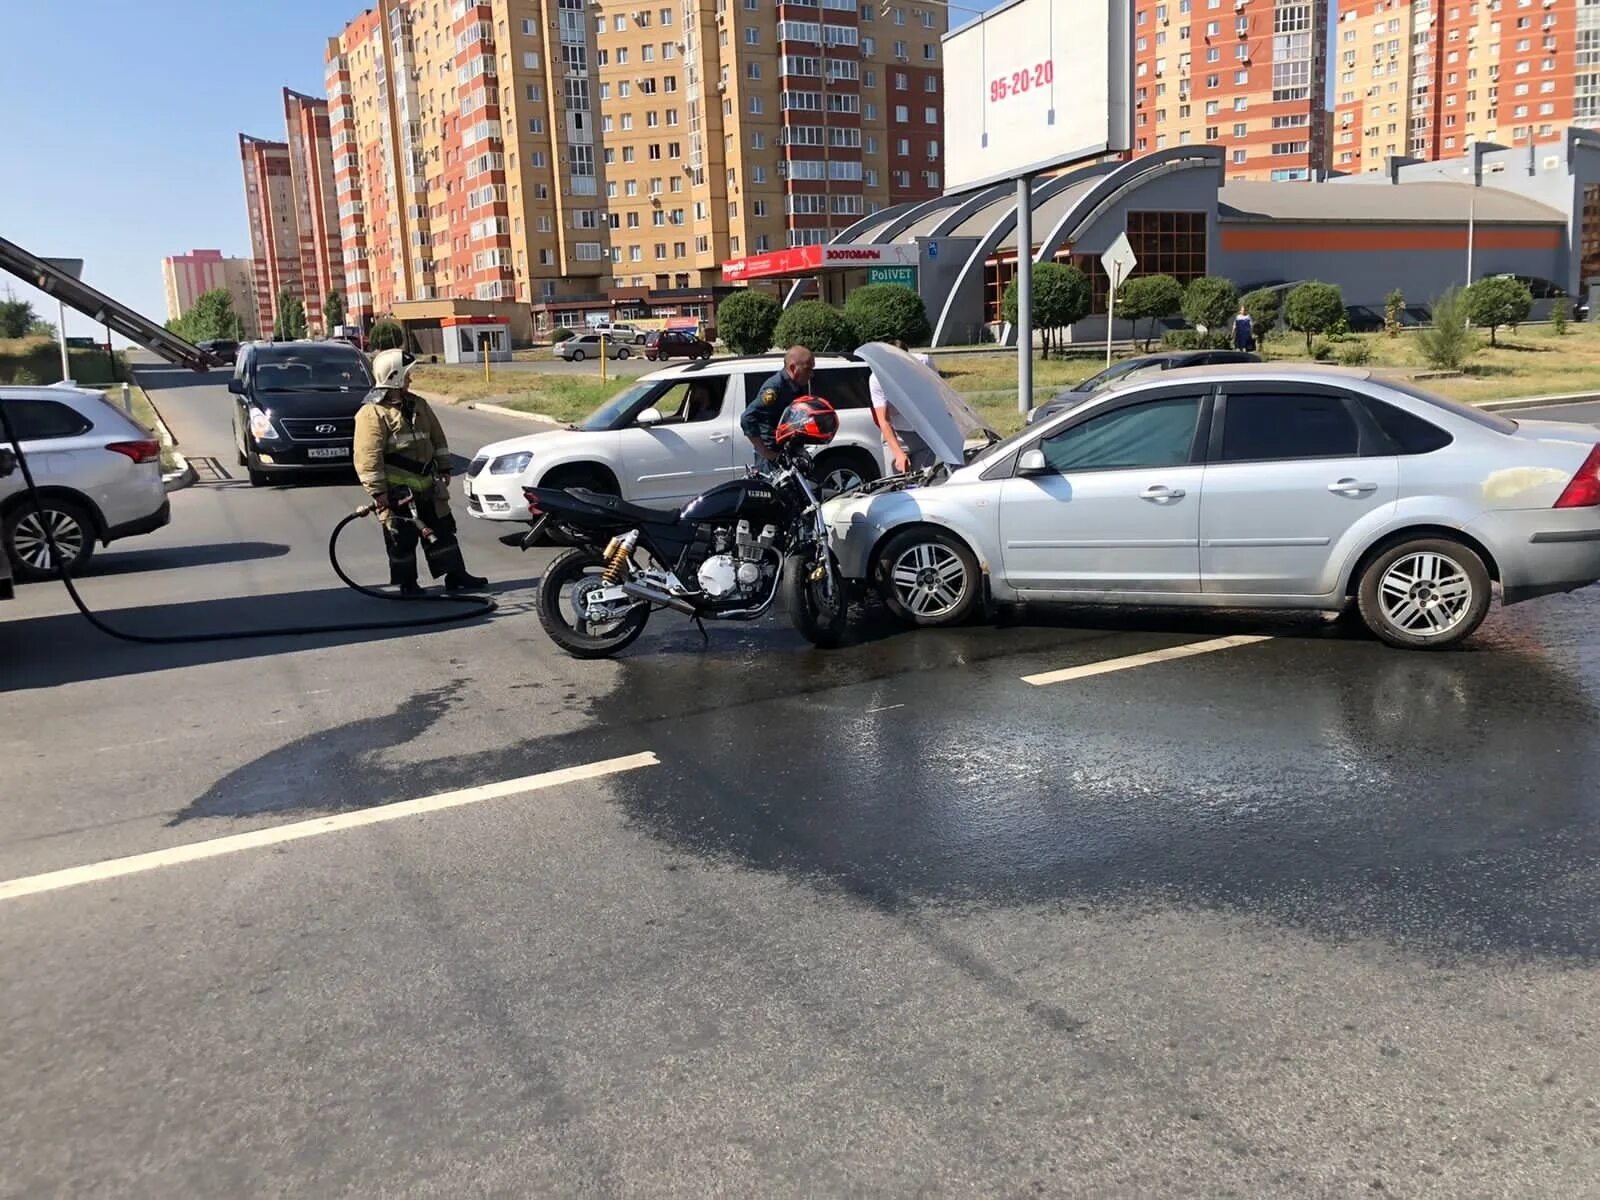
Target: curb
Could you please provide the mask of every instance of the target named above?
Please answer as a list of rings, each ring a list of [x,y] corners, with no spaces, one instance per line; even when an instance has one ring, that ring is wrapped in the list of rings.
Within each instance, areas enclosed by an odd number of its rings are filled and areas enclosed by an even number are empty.
[[[1474,405],[1491,411],[1512,410],[1524,408],[1600,402],[1600,392],[1586,392],[1544,396],[1485,401],[1478,402]]]
[[[559,427],[564,423],[546,415],[524,411],[486,402],[466,402],[459,405],[461,407],[525,420],[553,427]]]

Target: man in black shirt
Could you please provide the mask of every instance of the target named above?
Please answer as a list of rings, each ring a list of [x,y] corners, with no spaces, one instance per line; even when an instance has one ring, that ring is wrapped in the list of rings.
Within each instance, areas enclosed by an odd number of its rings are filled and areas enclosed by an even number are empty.
[[[783,413],[797,397],[811,395],[810,379],[814,366],[814,356],[806,346],[794,345],[787,353],[783,369],[765,381],[741,417],[741,429],[750,440],[760,458],[770,462],[778,458],[774,436],[776,426]]]

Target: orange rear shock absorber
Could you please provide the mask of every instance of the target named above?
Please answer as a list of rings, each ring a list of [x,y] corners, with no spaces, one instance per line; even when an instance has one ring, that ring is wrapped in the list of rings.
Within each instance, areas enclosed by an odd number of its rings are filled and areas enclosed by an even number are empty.
[[[606,564],[602,579],[608,585],[614,585],[622,581],[625,576],[638,536],[637,531],[631,531],[619,537],[613,538],[604,551]]]

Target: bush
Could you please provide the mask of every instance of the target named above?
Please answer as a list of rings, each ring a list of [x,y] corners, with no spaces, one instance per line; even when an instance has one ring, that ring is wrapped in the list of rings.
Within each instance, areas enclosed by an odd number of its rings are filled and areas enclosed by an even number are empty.
[[[1343,365],[1356,367],[1365,365],[1371,360],[1371,348],[1366,340],[1355,338],[1343,346],[1338,353],[1338,361]]]
[[[1436,370],[1459,370],[1470,356],[1480,348],[1479,342],[1467,328],[1467,305],[1460,289],[1451,289],[1437,299],[1432,307],[1433,325],[1419,331],[1416,337],[1418,346],[1428,364]]]
[[[1316,362],[1323,363],[1333,362],[1335,354],[1334,346],[1325,338],[1318,336],[1309,348],[1310,357]]]
[[[1193,326],[1205,325],[1211,332],[1228,326],[1238,309],[1239,298],[1237,289],[1231,281],[1223,277],[1208,276],[1193,279],[1184,291],[1181,309],[1183,315]]]
[[[1286,297],[1285,314],[1288,327],[1304,334],[1307,350],[1312,351],[1314,335],[1334,331],[1341,320],[1347,320],[1341,293],[1337,286],[1318,282],[1308,282],[1295,287]]]
[[[931,337],[932,332],[923,300],[915,290],[896,284],[877,284],[858,288],[847,297],[843,310],[861,343],[901,340],[912,346],[925,345]]]
[[[15,385],[20,386],[38,385],[41,380],[28,368],[20,365],[16,370],[10,382]]]
[[[805,300],[784,311],[777,322],[774,334],[776,344],[786,350],[796,345],[804,345],[815,353],[842,353],[854,350],[859,343],[851,324],[841,312],[821,300]],[[724,339],[734,345],[725,323],[722,327]]]
[[[716,316],[719,335],[732,351],[739,354],[760,354],[772,349],[776,330],[784,313],[777,301],[767,294],[746,289],[731,294],[718,306]]]
[[[566,327],[561,326],[554,329],[552,336],[552,344],[559,344],[575,336],[574,331]]]
[[[369,348],[374,351],[380,351],[388,349],[403,348],[405,344],[405,335],[403,327],[397,322],[391,319],[377,321],[373,326],[368,337]]]
[[[1504,276],[1492,276],[1479,279],[1465,290],[1466,313],[1472,323],[1489,328],[1490,346],[1496,345],[1496,328],[1501,325],[1516,326],[1527,319],[1532,303],[1531,291],[1516,279]]]
[[[1197,330],[1173,330],[1165,333],[1162,339],[1162,349],[1175,350],[1228,349],[1232,346],[1230,335],[1226,332],[1216,332],[1212,331],[1202,334]]]
[[[1157,274],[1130,279],[1120,287],[1116,300],[1116,313],[1134,323],[1136,333],[1138,319],[1149,319],[1143,348],[1148,351],[1155,334],[1155,327],[1158,320],[1170,317],[1181,311],[1184,291],[1176,279],[1169,275]]]
[[[1043,356],[1047,358],[1060,330],[1069,327],[1090,313],[1091,293],[1087,276],[1077,266],[1048,262],[1035,265],[1032,274],[1032,325],[1042,336]],[[1017,281],[1013,279],[1003,295],[1002,314],[1005,320],[1015,326],[1019,317]]]
[[[1551,311],[1551,324],[1553,334],[1558,337],[1566,336],[1568,330],[1568,321],[1567,308],[1569,301],[1564,297],[1559,297]]]
[[[1254,290],[1244,295],[1240,302],[1251,318],[1255,335],[1259,342],[1265,342],[1271,333],[1275,330],[1281,315],[1281,292],[1275,289],[1262,288]]]
[[[1384,327],[1386,335],[1392,338],[1398,337],[1401,330],[1400,316],[1405,306],[1404,298],[1400,289],[1396,288],[1389,293],[1385,301],[1384,316]]]

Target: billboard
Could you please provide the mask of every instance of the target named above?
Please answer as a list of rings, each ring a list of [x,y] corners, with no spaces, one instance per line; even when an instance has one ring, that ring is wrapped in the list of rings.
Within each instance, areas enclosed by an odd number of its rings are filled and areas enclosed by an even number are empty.
[[[944,38],[946,192],[959,192],[1131,148],[1131,4],[1114,0],[1012,0]]]

